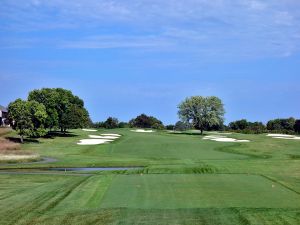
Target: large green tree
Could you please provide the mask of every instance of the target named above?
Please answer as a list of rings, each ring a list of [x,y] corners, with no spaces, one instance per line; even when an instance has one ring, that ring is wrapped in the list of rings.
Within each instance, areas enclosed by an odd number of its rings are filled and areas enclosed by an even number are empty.
[[[33,100],[43,104],[45,107],[48,115],[46,119],[45,126],[45,127],[50,129],[50,130],[55,127],[58,127],[58,119],[57,104],[59,97],[58,93],[57,93],[56,89],[52,88],[45,88],[38,90],[38,89],[31,91],[28,96],[28,101],[33,101]]]
[[[83,100],[76,96],[69,90],[61,88],[44,88],[39,90],[35,90],[29,93],[28,100],[34,100],[45,105],[48,115],[46,122],[46,127],[50,129],[54,127],[58,127],[64,133],[66,129],[75,128],[80,128],[87,125],[90,121],[88,113],[84,106]]]
[[[44,124],[47,117],[46,109],[44,105],[35,101],[25,101],[18,99],[8,105],[8,109],[9,115],[9,119],[12,125],[13,129],[15,129],[20,136],[21,141],[23,144],[24,136],[33,136],[37,137],[45,134]]]
[[[195,128],[200,130],[202,135],[204,130],[210,127],[215,125],[219,125],[223,124],[225,111],[222,101],[218,97],[212,96],[207,97],[199,96],[194,96],[187,98],[179,104],[178,109],[179,109],[178,114],[180,118],[183,122],[187,122],[193,125]]]
[[[74,104],[70,104],[62,116],[61,121],[61,128],[64,133],[65,133],[67,129],[71,129],[82,128],[88,126],[90,121],[89,122],[89,117],[88,113],[85,108],[79,107],[79,106]]]

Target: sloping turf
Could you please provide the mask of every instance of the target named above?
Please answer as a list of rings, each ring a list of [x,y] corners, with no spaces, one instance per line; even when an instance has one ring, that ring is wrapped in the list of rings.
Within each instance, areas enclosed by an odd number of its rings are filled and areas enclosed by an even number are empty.
[[[203,174],[199,175],[191,174],[181,174],[155,175],[118,175],[114,180],[104,196],[101,206],[103,208],[116,208],[121,207],[147,209],[169,209],[192,208],[207,208],[216,207],[225,208],[229,207],[266,208],[295,208],[300,207],[300,196],[296,193],[288,189],[261,176],[255,175],[221,174]]]

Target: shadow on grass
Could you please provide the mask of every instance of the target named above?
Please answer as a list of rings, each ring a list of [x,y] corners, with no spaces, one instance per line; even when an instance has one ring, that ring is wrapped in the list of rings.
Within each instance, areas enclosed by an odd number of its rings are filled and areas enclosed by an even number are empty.
[[[171,133],[169,134],[180,135],[185,135],[200,136],[205,136],[206,134],[197,133],[187,132],[183,132],[179,133],[173,132],[175,133]]]
[[[51,131],[47,133],[43,138],[47,138],[54,139],[56,137],[74,137],[79,136],[67,131],[64,133],[57,131]]]
[[[40,143],[38,142],[40,141],[35,138],[24,138],[24,143]],[[6,139],[12,142],[17,143],[21,143],[21,139],[18,137],[6,137]]]

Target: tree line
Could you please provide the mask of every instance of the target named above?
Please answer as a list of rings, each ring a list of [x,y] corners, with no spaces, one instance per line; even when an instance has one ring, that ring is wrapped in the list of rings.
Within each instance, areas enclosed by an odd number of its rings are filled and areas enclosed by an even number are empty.
[[[282,118],[270,120],[265,124],[261,122],[250,122],[245,119],[234,121],[230,123],[226,129],[244,133],[253,133],[255,134],[268,132],[289,134],[300,133],[300,120],[296,120],[295,118],[291,117],[289,118]]]
[[[300,133],[300,121],[293,118],[269,120],[266,125],[261,122],[250,122],[244,119],[231,122],[228,126],[224,125],[224,116],[225,112],[224,105],[221,99],[215,96],[210,96],[206,97],[200,96],[194,96],[187,98],[178,105],[178,115],[180,120],[174,124],[165,126],[160,120],[152,116],[142,114],[132,119],[128,122],[120,122],[116,117],[109,117],[106,121],[93,123],[90,119],[88,111],[85,109],[83,100],[73,94],[71,91],[60,88],[45,88],[31,91],[28,96],[27,100],[18,99],[8,105],[8,117],[11,125],[18,133],[21,137],[21,142],[23,142],[23,136],[40,137],[52,130],[58,129],[65,134],[67,129],[73,129],[86,127],[103,128],[109,129],[134,127],[139,128],[148,128],[160,130],[164,129],[184,131],[190,129],[199,129],[202,135],[204,130],[229,130],[246,133],[263,133],[268,131],[286,133]]]
[[[132,119],[128,122],[119,122],[118,118],[112,117],[108,117],[106,121],[93,123],[93,127],[96,128],[104,128],[108,129],[121,128],[134,128],[132,127],[139,128],[149,128],[161,130],[165,128],[162,122],[158,119],[152,116],[149,116],[145,114],[142,114]]]
[[[94,126],[96,128],[119,128],[128,127],[147,128],[151,128],[160,130],[164,129],[173,130],[177,130],[181,131],[194,128],[199,129],[202,134],[204,130],[220,129],[223,127],[225,110],[222,101],[218,98],[214,96],[205,97],[199,96],[192,96],[194,97],[187,98],[179,104],[178,109],[178,115],[181,120],[176,123],[177,124],[164,126],[164,124],[158,119],[152,116],[149,116],[145,114],[142,114],[131,120],[127,123],[123,122],[119,123],[117,118],[109,117],[106,121],[102,122],[95,123]]]

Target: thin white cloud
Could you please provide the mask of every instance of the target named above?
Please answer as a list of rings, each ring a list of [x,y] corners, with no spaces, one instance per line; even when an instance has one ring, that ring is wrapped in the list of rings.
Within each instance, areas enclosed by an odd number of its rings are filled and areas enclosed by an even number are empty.
[[[60,45],[60,47],[65,48],[81,48],[94,49],[117,48],[162,48],[170,46],[171,44],[167,39],[159,38],[161,37],[151,36],[138,36],[140,37],[134,36],[106,36],[102,35],[104,36],[96,36],[84,37],[84,38],[80,40],[70,41],[65,42]]]
[[[291,55],[300,51],[300,2],[295,0],[276,0],[272,1],[252,0],[229,1],[221,0],[187,0],[183,1],[177,0],[149,0],[145,1],[137,0],[118,1],[114,0],[75,0],[71,1],[59,0],[30,0],[26,1],[18,0],[4,0],[0,6],[0,31],[16,32],[32,32],[32,36],[23,37],[16,37],[14,41],[4,35],[0,41],[1,48],[10,46],[19,47],[34,46],[44,42],[46,46],[69,48],[84,48],[93,49],[113,48],[154,49],[192,53],[198,57],[204,56],[239,57],[277,57]],[[34,31],[54,32],[58,31],[75,32],[75,37],[66,36],[54,37],[54,41],[42,36],[35,37]],[[86,35],[80,31],[88,31]],[[76,32],[81,34],[76,36]]]

